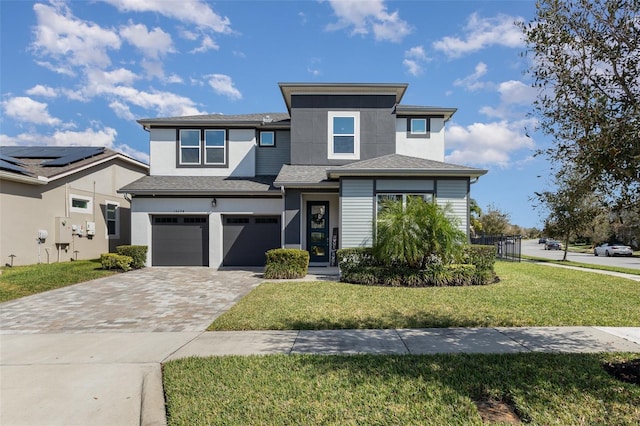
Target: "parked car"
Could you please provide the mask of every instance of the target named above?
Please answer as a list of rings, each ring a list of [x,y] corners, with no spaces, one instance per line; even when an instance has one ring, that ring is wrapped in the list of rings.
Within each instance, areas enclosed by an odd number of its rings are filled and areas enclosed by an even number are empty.
[[[622,244],[616,243],[611,244],[607,243],[594,247],[594,255],[597,256],[601,255],[608,256],[632,256],[633,254],[631,247]]]
[[[545,237],[541,237],[540,239],[539,237],[538,244],[545,244],[547,240]]]
[[[562,249],[562,245],[559,241],[548,239],[547,239],[545,243],[545,250],[560,250]]]

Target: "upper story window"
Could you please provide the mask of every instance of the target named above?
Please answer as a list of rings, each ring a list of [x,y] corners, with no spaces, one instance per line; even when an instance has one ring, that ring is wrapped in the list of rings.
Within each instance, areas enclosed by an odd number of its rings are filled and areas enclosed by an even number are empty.
[[[226,132],[223,130],[205,130],[205,164],[215,164],[220,165],[225,163],[226,154],[225,151],[226,147],[225,146]]]
[[[430,120],[427,118],[408,118],[407,129],[408,129],[407,134],[408,137],[428,138],[430,135]]]
[[[227,148],[226,131],[222,129],[179,129],[178,142],[178,166],[225,166],[227,157]]]
[[[264,131],[259,133],[259,146],[262,147],[274,147],[275,145],[275,132],[271,131]]]
[[[358,111],[340,112],[334,112],[330,111],[328,114],[328,159],[359,159],[360,155],[360,114]]]

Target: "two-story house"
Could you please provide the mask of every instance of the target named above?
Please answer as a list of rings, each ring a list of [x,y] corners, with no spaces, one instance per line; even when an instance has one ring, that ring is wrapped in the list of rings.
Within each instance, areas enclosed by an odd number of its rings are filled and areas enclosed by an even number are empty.
[[[468,235],[470,187],[486,170],[445,163],[445,124],[455,112],[454,108],[401,105],[401,101],[408,84],[279,83],[288,112],[240,115],[213,115],[144,119],[138,121],[150,134],[150,174],[120,189],[132,197],[132,243],[150,246],[148,266],[198,265],[214,267],[264,265],[266,250],[277,247],[307,249],[312,265],[328,265],[335,249],[371,245],[378,204],[385,198],[403,199],[411,195],[450,205],[462,228]]]

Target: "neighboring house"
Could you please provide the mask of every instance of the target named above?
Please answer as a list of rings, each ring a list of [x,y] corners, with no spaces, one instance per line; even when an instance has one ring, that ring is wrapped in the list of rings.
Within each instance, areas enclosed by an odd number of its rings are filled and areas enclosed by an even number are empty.
[[[399,104],[406,90],[407,84],[366,84],[280,83],[280,87],[288,112],[241,115],[212,115],[143,119],[138,121],[150,134],[151,174],[120,189],[132,198],[132,243],[150,245],[148,265],[198,265],[214,267],[229,266],[264,265],[265,251],[275,247],[300,248],[310,251],[311,265],[328,265],[335,249],[371,245],[378,202],[386,198],[403,199],[410,195],[419,195],[443,205],[450,204],[462,230],[469,232],[469,186],[488,171],[445,163],[444,127],[456,109]]]
[[[0,150],[0,258],[2,263],[18,265],[98,258],[100,254],[115,250],[116,246],[130,243],[130,203],[116,190],[148,174],[147,165],[117,152],[99,147],[84,147],[2,146]]]

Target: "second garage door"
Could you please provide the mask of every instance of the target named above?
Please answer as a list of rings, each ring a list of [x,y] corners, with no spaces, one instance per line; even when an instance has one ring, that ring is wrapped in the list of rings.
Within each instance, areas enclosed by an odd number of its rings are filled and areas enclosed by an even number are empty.
[[[251,216],[247,215],[237,216],[225,215],[223,219],[223,266],[263,266],[266,260],[265,252],[271,249],[281,247],[281,229],[279,216]]]

